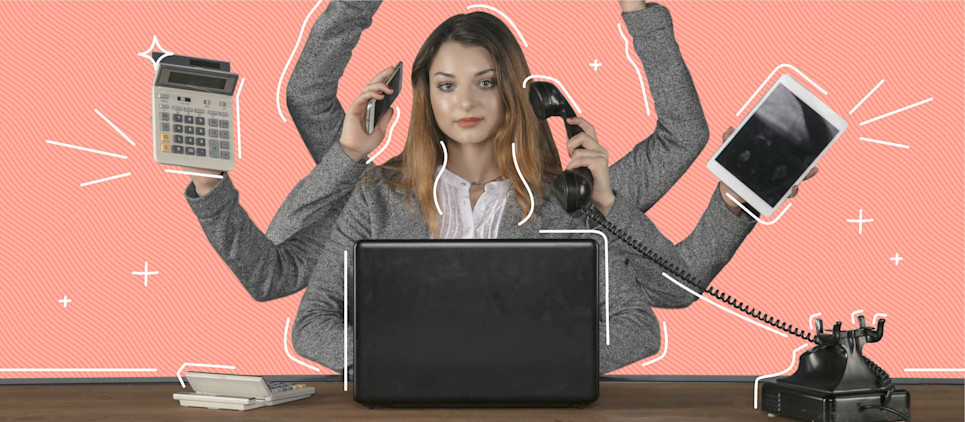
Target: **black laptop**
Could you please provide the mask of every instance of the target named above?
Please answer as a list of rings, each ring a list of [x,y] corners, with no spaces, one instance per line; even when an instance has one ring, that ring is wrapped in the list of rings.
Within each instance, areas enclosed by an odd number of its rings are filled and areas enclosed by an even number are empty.
[[[420,407],[535,407],[585,405],[598,399],[598,262],[596,242],[588,239],[562,240],[366,240],[356,243],[354,313],[354,399],[368,406]]]

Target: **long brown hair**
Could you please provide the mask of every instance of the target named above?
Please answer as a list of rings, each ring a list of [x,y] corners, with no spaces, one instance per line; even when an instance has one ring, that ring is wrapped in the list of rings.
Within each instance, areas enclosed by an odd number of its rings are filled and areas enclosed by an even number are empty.
[[[529,102],[529,87],[522,89],[522,81],[531,74],[524,54],[509,28],[495,16],[482,12],[451,16],[433,31],[417,53],[411,74],[413,97],[408,136],[402,152],[377,168],[386,170],[383,182],[402,190],[411,209],[411,197],[417,198],[433,237],[438,237],[438,215],[434,205],[433,190],[433,172],[443,161],[443,151],[438,141],[447,139],[435,120],[430,101],[429,68],[440,48],[445,42],[456,42],[462,45],[483,47],[489,52],[495,65],[497,83],[505,115],[502,124],[495,133],[493,146],[500,177],[512,180],[518,204],[525,210],[530,209],[529,195],[514,166],[512,154],[512,143],[516,142],[516,155],[521,173],[532,190],[536,206],[541,205],[546,183],[562,171],[559,157],[548,123],[536,117]],[[373,177],[365,177],[363,181],[374,182]]]

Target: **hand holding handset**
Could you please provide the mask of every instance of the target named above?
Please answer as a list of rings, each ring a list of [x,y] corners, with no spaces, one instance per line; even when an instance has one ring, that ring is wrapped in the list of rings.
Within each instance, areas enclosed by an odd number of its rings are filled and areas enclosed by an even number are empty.
[[[359,162],[375,149],[383,140],[390,120],[395,110],[386,107],[377,117],[368,113],[375,113],[375,106],[378,101],[390,98],[394,98],[401,89],[401,76],[397,77],[398,81],[397,86],[391,87],[384,81],[391,81],[393,74],[401,75],[401,62],[397,66],[385,68],[374,76],[359,95],[346,110],[340,137],[339,144],[343,150],[352,160]]]
[[[576,113],[568,103],[563,93],[552,83],[540,81],[533,81],[530,86],[529,99],[537,118],[544,120],[552,116],[562,117],[566,126],[567,139],[572,138],[584,131],[578,126],[567,123],[566,118],[576,117]],[[580,167],[570,171],[566,171],[554,181],[554,193],[561,202],[566,211],[572,213],[589,203],[593,188],[593,178],[591,172],[585,167]]]
[[[401,87],[403,70],[402,61],[398,62],[390,76],[383,81],[387,85],[392,89],[388,96],[381,99],[371,99],[368,103],[366,110],[366,134],[372,134],[378,121],[395,100]]]

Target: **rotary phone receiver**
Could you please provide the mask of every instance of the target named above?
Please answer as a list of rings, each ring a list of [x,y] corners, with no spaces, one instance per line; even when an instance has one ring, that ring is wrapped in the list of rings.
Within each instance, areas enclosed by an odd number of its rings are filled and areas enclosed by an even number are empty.
[[[563,93],[552,83],[540,81],[535,81],[531,84],[529,97],[531,105],[537,117],[542,120],[555,116],[563,118],[568,140],[583,131],[579,126],[566,123],[566,118],[577,116],[567,101]],[[593,187],[593,178],[588,168],[582,167],[569,171],[565,171],[554,181],[553,192],[568,213],[575,212],[589,202]]]

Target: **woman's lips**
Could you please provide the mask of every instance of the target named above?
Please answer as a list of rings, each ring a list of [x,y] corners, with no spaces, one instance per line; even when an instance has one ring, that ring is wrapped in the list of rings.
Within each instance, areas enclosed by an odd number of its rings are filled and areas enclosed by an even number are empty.
[[[478,124],[478,122],[482,119],[476,118],[463,118],[465,119],[461,119],[457,120],[457,122],[461,127],[465,128],[469,128],[474,126]]]

